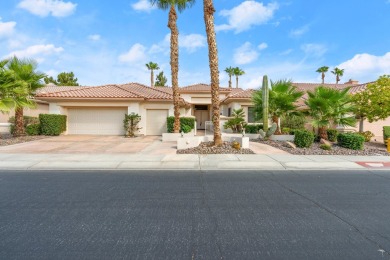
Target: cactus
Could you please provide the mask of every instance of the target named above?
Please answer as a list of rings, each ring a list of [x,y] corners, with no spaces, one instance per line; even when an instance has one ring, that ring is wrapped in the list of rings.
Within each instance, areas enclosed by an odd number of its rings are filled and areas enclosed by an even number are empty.
[[[263,117],[263,129],[267,131],[268,127],[268,123],[269,119],[268,120],[269,110],[269,94],[268,79],[267,75],[265,75],[263,76],[262,93],[262,99]]]
[[[259,133],[262,138],[263,139],[267,139],[274,134],[277,128],[277,124],[275,123],[273,123],[269,129],[265,132],[261,129],[260,128]]]

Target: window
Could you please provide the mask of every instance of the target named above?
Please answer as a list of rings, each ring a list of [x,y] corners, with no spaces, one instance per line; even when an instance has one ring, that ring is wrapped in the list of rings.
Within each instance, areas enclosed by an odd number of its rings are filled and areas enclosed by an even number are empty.
[[[254,123],[255,121],[255,108],[253,107],[248,107],[248,123]]]

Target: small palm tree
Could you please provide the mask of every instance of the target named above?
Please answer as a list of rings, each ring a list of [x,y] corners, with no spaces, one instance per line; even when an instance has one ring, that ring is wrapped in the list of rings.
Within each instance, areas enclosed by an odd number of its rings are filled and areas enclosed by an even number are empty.
[[[322,83],[323,84],[324,84],[325,74],[327,72],[328,72],[329,67],[325,66],[324,66],[320,67],[320,68],[316,70],[316,72],[321,73]]]
[[[277,124],[277,128],[274,134],[281,134],[280,123],[280,118],[283,116],[298,114],[296,111],[297,107],[296,104],[297,100],[303,96],[304,92],[300,91],[294,86],[292,84],[291,80],[279,80],[275,82],[271,81],[271,87],[269,91],[269,113],[272,119],[272,122]],[[255,105],[255,109],[256,115],[261,116],[263,108],[262,109],[263,102],[262,98],[263,98],[262,92],[261,90],[255,91],[252,97],[253,102]]]
[[[238,77],[243,75],[246,73],[238,67],[237,67],[235,68],[234,69],[234,74],[236,77],[236,88],[238,88]]]
[[[231,78],[234,74],[234,68],[232,67],[227,67],[225,70],[226,74],[227,73],[229,77],[229,88],[232,88],[232,83]]]
[[[332,74],[336,75],[336,83],[337,85],[340,80],[340,77],[342,77],[344,73],[344,69],[340,69],[336,67],[335,67],[333,71],[332,72],[331,70]]]
[[[218,54],[216,38],[214,23],[214,17],[215,9],[212,0],[203,0],[204,19],[207,37],[208,47],[208,52],[210,72],[211,82],[211,94],[212,112],[212,116],[214,135],[214,145],[218,146],[222,145],[222,139],[220,125],[220,110],[219,87],[219,77],[218,58]]]
[[[150,69],[151,73],[151,87],[154,87],[154,70],[158,70],[160,69],[157,63],[150,62],[146,64],[145,64],[149,71]]]
[[[308,99],[304,102],[307,106],[307,113],[312,119],[311,123],[313,127],[317,127],[319,136],[324,139],[328,139],[327,133],[327,129],[332,126],[353,126],[357,123],[355,117],[352,115],[353,109],[351,97],[348,93],[348,88],[340,90],[323,86],[319,86],[312,92],[308,91]]]
[[[38,89],[44,86],[42,82],[46,75],[37,71],[37,64],[34,60],[24,59],[19,59],[15,57],[8,62],[7,66],[9,70],[13,73],[15,82],[14,83],[13,97],[17,100],[15,108],[15,125],[14,136],[20,136],[25,135],[23,116],[23,107],[30,107],[35,105],[35,101],[33,100],[33,96]]]
[[[195,0],[149,0],[152,5],[157,5],[157,7],[163,10],[169,9],[168,26],[171,30],[170,43],[170,60],[172,79],[173,105],[174,103],[174,118],[175,116],[174,125],[174,133],[179,133],[180,129],[180,110],[179,106],[180,98],[178,82],[179,60],[179,33],[177,25],[177,16],[176,7],[180,13],[187,8],[192,6],[195,2]]]

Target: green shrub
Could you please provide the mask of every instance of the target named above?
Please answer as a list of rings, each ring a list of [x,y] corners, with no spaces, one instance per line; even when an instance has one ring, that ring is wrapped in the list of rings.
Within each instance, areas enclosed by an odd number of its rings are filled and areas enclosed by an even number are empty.
[[[383,129],[383,136],[385,145],[387,145],[387,141],[390,137],[390,126],[384,126]]]
[[[182,130],[185,134],[186,133],[190,132],[194,127],[195,122],[195,118],[191,117],[180,117],[180,133]],[[171,117],[167,117],[167,132],[169,133],[173,133],[174,125],[174,116],[169,116]],[[190,130],[188,131],[189,128],[188,127],[190,127]],[[184,127],[185,125],[186,127]],[[188,132],[186,132],[187,130]]]
[[[363,132],[360,132],[356,133],[364,137],[365,138],[365,142],[369,142],[374,135],[371,131],[367,131]]]
[[[329,145],[325,144],[321,144],[320,147],[321,149],[326,150],[332,150],[332,147]]]
[[[340,133],[338,136],[337,140],[339,145],[342,147],[354,150],[363,150],[364,146],[364,137],[358,134],[354,133]]]
[[[281,118],[281,126],[283,127],[287,127],[291,129],[303,129],[305,128],[306,118],[303,116],[299,116],[293,115],[295,116],[286,116]]]
[[[26,134],[30,136],[40,135],[40,124],[31,124],[27,126],[26,127]]]
[[[304,129],[290,129],[290,135],[294,135],[296,131],[306,130]]]
[[[27,116],[23,116],[24,126],[24,127],[27,134],[27,126],[33,124],[39,124],[39,118],[37,117]],[[13,134],[15,129],[15,117],[13,116],[11,116],[8,121],[10,124],[11,122],[10,130],[11,134]]]
[[[337,141],[338,131],[335,129],[327,129],[328,140],[332,142],[336,142]]]
[[[257,134],[261,128],[262,129],[263,129],[263,125],[257,124],[250,124],[252,125],[247,124],[245,127],[245,132],[249,134]]]
[[[66,122],[67,118],[66,115],[50,114],[41,114],[40,113],[39,118],[41,129],[41,134],[51,136],[57,136],[66,131]]]
[[[282,134],[289,135],[291,130],[291,129],[287,127],[283,127],[282,130]]]
[[[298,130],[296,131],[295,132],[294,143],[295,143],[297,147],[304,148],[310,148],[314,141],[314,135],[313,133],[306,130]]]

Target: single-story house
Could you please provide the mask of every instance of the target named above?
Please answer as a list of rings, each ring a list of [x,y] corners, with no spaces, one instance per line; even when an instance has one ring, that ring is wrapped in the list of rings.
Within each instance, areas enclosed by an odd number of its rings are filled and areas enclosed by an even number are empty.
[[[172,91],[171,87],[151,87],[137,83],[118,84],[99,86],[63,87],[50,84],[40,90],[35,97],[39,103],[40,109],[31,114],[27,110],[25,115],[36,115],[40,113],[65,114],[68,118],[66,134],[83,134],[118,135],[124,134],[123,124],[124,114],[138,113],[141,117],[139,134],[150,135],[160,135],[166,131],[166,116],[173,116]],[[211,121],[211,92],[210,85],[204,84],[196,84],[180,88],[180,116],[192,116],[196,118],[196,129],[205,129],[205,122]],[[250,123],[254,123],[254,108],[251,97],[255,90],[251,89],[231,88],[221,88],[219,92],[221,104],[221,122],[226,121],[234,109],[243,108],[245,113],[245,120]],[[352,94],[364,89],[367,84],[360,84],[356,81],[350,81],[343,84],[323,84],[328,87],[343,89],[349,86]],[[373,132],[378,138],[382,136],[382,125],[390,125],[390,118],[386,120],[372,123],[365,122],[365,129]],[[310,91],[321,84],[315,83],[292,83],[299,89],[303,91]],[[302,98],[302,104],[307,96]]]

